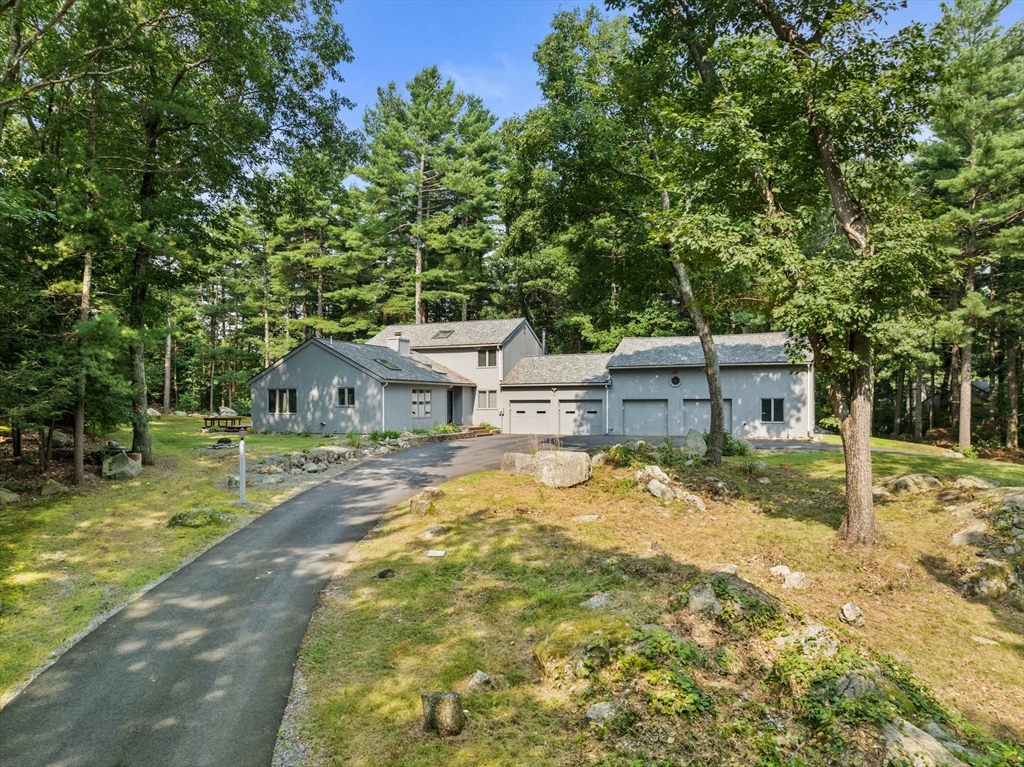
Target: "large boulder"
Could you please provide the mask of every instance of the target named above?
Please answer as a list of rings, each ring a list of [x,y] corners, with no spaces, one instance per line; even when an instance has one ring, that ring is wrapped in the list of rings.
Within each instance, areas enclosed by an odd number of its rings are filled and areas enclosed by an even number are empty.
[[[999,487],[998,483],[988,479],[971,475],[967,475],[959,478],[953,483],[956,488],[967,490],[990,490]]]
[[[657,479],[653,479],[648,482],[647,489],[650,494],[657,498],[665,500],[670,500],[675,499],[676,495],[672,488]]]
[[[0,488],[0,505],[3,505],[20,501],[20,496],[3,488]]]
[[[49,496],[60,495],[68,492],[68,488],[55,480],[51,479],[46,479],[42,485],[41,494],[43,496]]]
[[[238,414],[235,410],[229,407],[223,406],[219,408],[219,415],[224,416],[237,416]]]
[[[897,496],[917,494],[941,488],[941,482],[935,476],[919,473],[901,476],[884,483],[884,488],[890,493]]]
[[[646,485],[652,480],[656,480],[661,483],[666,484],[670,483],[670,478],[663,469],[656,465],[649,465],[637,471],[635,475],[637,482]]]
[[[901,719],[896,722],[887,722],[882,725],[882,734],[886,742],[885,765],[908,765],[912,767],[967,767],[966,763],[954,756],[945,745],[930,734]]]
[[[503,455],[501,463],[501,470],[505,472],[518,476],[533,476],[537,467],[534,455],[526,453],[518,453],[510,452]]]
[[[685,439],[684,450],[686,454],[702,457],[707,453],[707,445],[701,433],[694,429],[690,429],[687,434]]]
[[[138,463],[130,458],[126,453],[120,453],[104,458],[102,465],[102,478],[110,480],[123,480],[135,478],[142,472],[142,466]]]
[[[147,410],[147,416],[152,417],[156,417],[161,416],[161,412],[150,406]]]
[[[590,457],[586,452],[568,451],[545,451],[535,455],[536,471],[534,475],[536,481],[553,488],[563,488],[572,487],[587,482],[591,476],[591,464]]]
[[[51,434],[51,438],[52,446],[58,448],[64,448],[73,445],[73,439],[62,432],[54,430]]]

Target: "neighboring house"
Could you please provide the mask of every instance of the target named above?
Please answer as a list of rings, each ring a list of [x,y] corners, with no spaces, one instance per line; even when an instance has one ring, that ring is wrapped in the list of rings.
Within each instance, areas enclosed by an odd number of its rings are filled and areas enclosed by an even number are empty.
[[[455,404],[471,398],[474,383],[434,361],[411,351],[407,341],[398,338],[384,347],[314,338],[304,343],[250,380],[252,428],[259,431],[329,433],[367,433],[377,430],[402,431],[461,421],[462,415]]]
[[[448,422],[470,425],[489,423],[513,434],[683,436],[692,428],[702,432],[710,428],[710,405],[701,346],[696,337],[625,338],[611,354],[547,355],[526,319],[389,326],[364,345],[313,339],[251,380],[253,428],[280,431],[368,432],[380,428],[402,430]],[[814,378],[810,357],[792,363],[787,351],[788,337],[783,332],[716,336],[715,340],[720,360],[726,430],[743,437],[810,438],[814,427]],[[299,412],[281,412],[282,406]]]

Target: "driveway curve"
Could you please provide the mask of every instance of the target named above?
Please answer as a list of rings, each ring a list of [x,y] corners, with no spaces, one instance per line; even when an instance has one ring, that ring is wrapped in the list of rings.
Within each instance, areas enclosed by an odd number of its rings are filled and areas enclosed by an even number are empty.
[[[295,659],[318,595],[349,550],[387,510],[424,487],[470,473],[498,468],[503,452],[526,448],[526,437],[498,436],[433,444],[372,459],[281,504],[198,557],[86,636],[33,682],[0,713],[0,766],[18,767],[266,767],[271,762],[276,736],[291,686]]]

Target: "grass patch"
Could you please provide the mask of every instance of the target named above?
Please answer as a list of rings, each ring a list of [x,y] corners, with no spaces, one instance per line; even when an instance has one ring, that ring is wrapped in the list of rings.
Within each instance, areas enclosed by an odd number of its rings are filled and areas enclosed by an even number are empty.
[[[150,422],[158,464],[146,468],[136,480],[106,483],[92,476],[85,489],[60,496],[0,507],[0,705],[62,646],[86,628],[96,617],[124,602],[149,583],[177,567],[183,561],[282,501],[297,490],[251,488],[247,494],[248,510],[236,506],[237,494],[226,490],[224,476],[237,468],[237,451],[205,451],[217,436],[199,434],[200,420],[166,417]],[[247,456],[252,463],[266,455],[297,450],[323,443],[322,439],[283,435],[252,435],[247,438]],[[169,519],[184,512],[186,520],[204,514],[218,524],[195,527],[167,527]],[[130,445],[131,432],[121,431],[109,437]]]
[[[995,764],[1020,764],[1024,754],[1014,744],[1024,733],[1024,616],[999,603],[967,600],[956,589],[950,575],[976,561],[970,547],[950,548],[949,536],[962,525],[938,505],[934,493],[878,507],[887,542],[870,551],[842,546],[834,536],[843,512],[841,452],[765,454],[771,484],[762,484],[746,470],[749,458],[731,459],[713,472],[734,487],[734,497],[710,501],[704,514],[662,504],[634,486],[628,469],[601,468],[587,485],[562,492],[500,473],[484,473],[447,483],[435,517],[412,516],[405,505],[390,512],[372,538],[360,543],[326,592],[310,626],[298,663],[307,702],[298,722],[322,765],[416,767],[432,764],[542,765],[817,764],[877,763],[878,721],[900,715],[920,725],[933,718]],[[470,724],[461,736],[446,741],[421,733],[420,693],[462,687],[477,668],[496,679],[496,689],[463,697]],[[994,462],[941,460],[922,455],[878,454],[876,477],[923,470],[947,480],[970,473],[1008,483],[1021,479],[1019,468]],[[824,622],[850,641],[827,662],[780,649],[771,639],[800,620]],[[698,619],[686,609],[687,588],[705,580],[724,607],[714,620]],[[875,674],[876,690],[855,702],[842,698],[839,681],[853,671]],[[778,563],[810,574],[815,584],[808,591],[784,591],[768,570]],[[758,600],[715,571],[725,563],[738,564],[740,576],[786,602]],[[599,726],[586,724],[584,711],[601,699],[621,703],[619,716]],[[839,624],[837,611],[849,600],[863,607],[868,623],[858,631]],[[616,597],[607,613],[594,613],[579,604],[601,590]],[[706,489],[707,467],[676,470],[691,490]],[[441,524],[451,532],[426,539],[426,529]],[[442,560],[424,556],[430,548],[447,550]],[[598,514],[600,522],[575,522],[573,517]],[[386,581],[375,576],[385,567],[396,573]],[[979,645],[974,635],[999,643]]]
[[[883,438],[872,437],[870,441],[871,448],[903,451],[938,457],[948,456],[948,450],[929,444]],[[842,445],[841,436],[833,435],[820,435],[820,441],[826,444],[835,445]]]

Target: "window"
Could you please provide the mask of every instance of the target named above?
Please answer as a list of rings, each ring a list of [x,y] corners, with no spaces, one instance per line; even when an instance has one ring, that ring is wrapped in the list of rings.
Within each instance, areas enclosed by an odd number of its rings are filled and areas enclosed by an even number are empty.
[[[477,409],[497,409],[497,391],[491,390],[479,390],[478,392]]]
[[[784,400],[780,398],[778,399],[761,399],[761,418],[762,422],[780,423],[784,422],[783,407]]]
[[[297,412],[297,389],[269,389],[268,412],[272,414],[293,414]]]
[[[431,416],[431,390],[422,390],[412,389],[412,414],[413,418],[426,418]]]
[[[355,392],[354,388],[348,388],[342,387],[338,389],[338,407],[351,407],[355,405]]]
[[[454,332],[454,330],[441,330],[437,331],[433,337],[435,339],[446,339],[450,337]]]
[[[482,349],[478,351],[478,367],[497,367],[497,349]]]
[[[400,366],[388,360],[376,358],[373,360],[386,368],[390,370],[397,371],[401,370]]]
[[[675,388],[675,387],[679,387],[681,383],[681,378],[677,375],[673,375],[670,380],[670,385]]]

